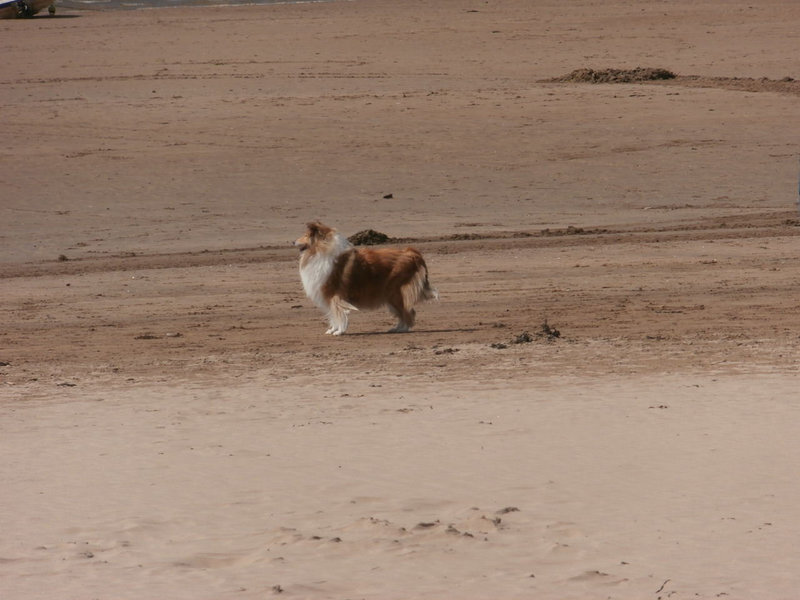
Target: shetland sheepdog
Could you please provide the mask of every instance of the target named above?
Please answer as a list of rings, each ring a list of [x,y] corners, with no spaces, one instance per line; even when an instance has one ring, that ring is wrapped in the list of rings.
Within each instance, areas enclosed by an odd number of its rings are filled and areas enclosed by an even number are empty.
[[[305,234],[293,243],[300,251],[299,272],[306,295],[327,315],[329,326],[326,334],[341,335],[347,330],[349,312],[353,310],[372,309],[388,306],[398,323],[389,332],[407,332],[415,323],[414,305],[425,300],[438,299],[438,292],[429,285],[427,266],[420,252],[413,248],[356,248],[334,229],[319,222],[308,223]]]

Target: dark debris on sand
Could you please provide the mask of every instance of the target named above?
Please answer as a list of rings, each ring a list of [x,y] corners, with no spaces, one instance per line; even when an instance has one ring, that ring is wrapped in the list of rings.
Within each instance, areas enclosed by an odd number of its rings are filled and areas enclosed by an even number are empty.
[[[586,83],[590,84],[617,83],[632,83],[667,82],[687,87],[698,87],[715,88],[753,92],[771,92],[800,95],[800,81],[788,76],[779,79],[744,77],[715,77],[692,75],[679,75],[664,68],[637,67],[633,69],[618,69],[612,68],[602,69],[580,68],[562,76],[540,80],[540,83]]]
[[[676,74],[666,69],[660,68],[637,67],[633,69],[617,69],[611,68],[598,70],[587,68],[577,69],[566,75],[546,80],[547,82],[562,83],[628,83],[672,79],[676,78]]]
[[[389,236],[383,233],[371,229],[367,229],[358,232],[350,236],[347,241],[356,246],[361,245],[374,245],[383,244],[389,242],[390,240]]]
[[[512,339],[509,343],[512,344],[524,344],[531,343],[537,340],[549,342],[553,342],[561,337],[561,332],[556,328],[552,326],[545,320],[541,325],[539,330],[532,334],[527,331],[524,331]],[[504,349],[508,348],[508,343],[490,343],[490,347],[497,349]]]

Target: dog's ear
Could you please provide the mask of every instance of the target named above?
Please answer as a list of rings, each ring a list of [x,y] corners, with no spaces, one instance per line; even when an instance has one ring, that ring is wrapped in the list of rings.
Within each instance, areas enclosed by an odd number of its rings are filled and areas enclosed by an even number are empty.
[[[330,230],[327,226],[318,221],[317,221],[307,223],[307,230],[309,237],[314,238],[320,238],[325,237]]]

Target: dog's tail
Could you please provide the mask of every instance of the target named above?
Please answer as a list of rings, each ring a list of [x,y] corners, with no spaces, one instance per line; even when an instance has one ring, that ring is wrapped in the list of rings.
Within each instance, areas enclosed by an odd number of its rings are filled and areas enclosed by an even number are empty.
[[[439,293],[437,289],[431,286],[428,278],[428,274],[427,267],[425,267],[425,273],[422,294],[422,300],[439,300]]]
[[[413,253],[414,260],[416,267],[415,272],[409,281],[402,286],[402,293],[405,306],[409,308],[420,302],[430,300],[439,300],[439,292],[430,285],[428,274],[428,270],[424,260],[421,255],[415,250],[408,249]]]

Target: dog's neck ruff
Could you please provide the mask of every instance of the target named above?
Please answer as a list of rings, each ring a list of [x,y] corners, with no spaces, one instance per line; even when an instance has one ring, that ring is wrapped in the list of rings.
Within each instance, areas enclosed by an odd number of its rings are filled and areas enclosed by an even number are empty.
[[[328,299],[324,297],[323,289],[332,272],[337,258],[342,254],[352,248],[352,244],[344,237],[336,232],[332,239],[317,243],[304,252],[300,260],[300,274],[303,287],[308,297],[321,309],[328,310],[329,306]]]

